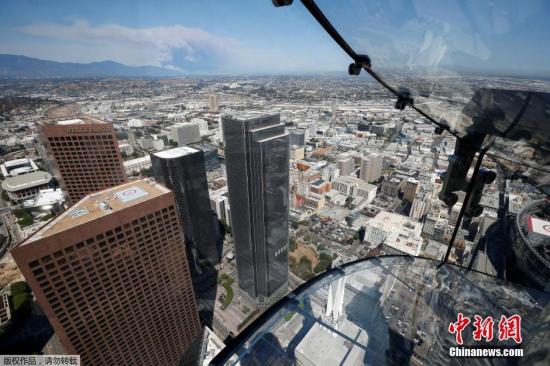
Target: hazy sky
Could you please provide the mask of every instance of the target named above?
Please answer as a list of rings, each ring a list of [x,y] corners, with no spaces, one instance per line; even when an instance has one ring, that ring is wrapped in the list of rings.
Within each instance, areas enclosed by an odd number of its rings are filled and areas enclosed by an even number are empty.
[[[130,65],[153,65],[193,72],[216,73],[345,71],[349,60],[297,0],[290,7],[274,8],[269,0],[233,0],[125,1],[109,0],[80,1],[0,0],[0,53],[18,54],[56,61],[86,62],[111,60]],[[540,0],[515,1],[509,0],[482,1],[432,0],[318,0],[319,5],[354,47],[369,54],[375,66],[425,67],[456,66],[550,75],[550,40],[550,1]]]

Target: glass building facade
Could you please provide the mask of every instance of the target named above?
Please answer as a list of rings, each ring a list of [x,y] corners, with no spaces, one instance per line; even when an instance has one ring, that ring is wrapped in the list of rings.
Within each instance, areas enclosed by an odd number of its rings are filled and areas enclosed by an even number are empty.
[[[288,276],[288,245],[289,173],[288,169],[289,159],[289,139],[279,114],[248,113],[241,116],[223,116],[222,122],[225,145],[225,153],[229,199],[232,214],[231,223],[235,244],[238,278],[239,287],[260,303],[265,301],[283,288],[285,293]]]
[[[212,267],[218,263],[221,255],[221,245],[219,235],[219,228],[216,215],[211,211],[204,160],[204,154],[200,150],[188,147],[179,147],[151,155],[153,173],[156,179],[170,189],[174,191],[178,208],[183,225],[186,244],[192,256],[190,266],[193,272],[202,272],[202,267]]]

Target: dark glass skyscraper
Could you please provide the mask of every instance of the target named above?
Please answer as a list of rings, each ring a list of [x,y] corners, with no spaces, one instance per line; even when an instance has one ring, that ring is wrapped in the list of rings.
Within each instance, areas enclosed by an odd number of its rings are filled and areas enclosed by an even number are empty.
[[[158,181],[174,192],[177,207],[183,227],[187,256],[200,318],[203,325],[212,326],[214,306],[216,297],[217,273],[215,265],[219,263],[221,255],[222,244],[217,216],[211,209],[205,167],[204,155],[202,151],[189,147],[179,147],[152,154],[151,158],[153,174]]]
[[[155,178],[175,193],[178,209],[184,229],[186,245],[191,252],[190,266],[194,271],[201,272],[203,267],[212,267],[219,262],[221,251],[219,236],[219,229],[215,213],[211,210],[204,161],[204,155],[202,151],[189,147],[177,147],[151,155],[152,168]]]
[[[238,116],[222,116],[222,125],[225,144],[225,155],[232,230],[234,237],[239,287],[260,303],[267,301],[280,290],[286,292],[286,285],[288,277],[288,222],[289,198],[288,194],[289,182],[289,138],[278,114],[250,113]]]

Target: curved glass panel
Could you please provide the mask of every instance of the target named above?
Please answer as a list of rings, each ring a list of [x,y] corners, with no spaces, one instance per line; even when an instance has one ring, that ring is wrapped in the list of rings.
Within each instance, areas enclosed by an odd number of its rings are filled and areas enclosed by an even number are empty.
[[[548,354],[548,344],[539,341],[548,337],[548,312],[550,301],[550,295],[508,283],[479,273],[468,271],[451,265],[437,266],[437,262],[419,258],[387,257],[366,260],[326,274],[323,278],[303,286],[276,305],[267,319],[260,324],[252,324],[251,334],[239,340],[229,354],[223,352],[212,364],[240,365],[274,364],[281,365],[308,364],[343,365],[361,364],[374,365],[435,364],[439,365],[458,364],[487,364],[488,360],[480,358],[449,358],[450,348],[457,346],[456,334],[449,331],[449,325],[456,322],[459,313],[473,321],[462,333],[463,347],[484,347],[517,348],[514,340],[498,340],[498,327],[502,316],[521,315],[523,362],[542,361],[537,355]],[[485,318],[491,316],[494,321],[494,340],[487,342],[473,340],[474,321],[475,315]],[[510,359],[491,358],[491,365],[509,364]]]
[[[500,158],[549,172],[548,160],[550,116],[549,112],[550,70],[545,61],[550,54],[550,45],[542,40],[548,32],[548,24],[543,14],[548,14],[549,6],[545,1],[506,1],[497,3],[481,1],[458,1],[444,2],[409,0],[383,1],[371,1],[353,0],[342,2],[319,0],[317,4],[337,30],[357,53],[370,55],[375,72],[397,90],[411,94],[415,107],[447,126],[459,137],[474,134],[482,134],[486,137],[474,145],[478,148],[489,148],[491,153]],[[537,184],[536,173],[529,175]]]

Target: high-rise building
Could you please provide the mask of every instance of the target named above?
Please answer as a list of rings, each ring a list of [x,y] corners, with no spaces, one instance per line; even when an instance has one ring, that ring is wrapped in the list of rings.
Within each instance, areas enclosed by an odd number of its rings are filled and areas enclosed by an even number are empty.
[[[73,203],[90,193],[99,191],[126,182],[126,176],[114,129],[112,124],[87,116],[80,118],[55,122],[50,124],[41,125],[41,137],[48,154],[55,176],[59,179],[62,189],[66,192]]]
[[[210,111],[213,112],[218,112],[219,110],[219,98],[218,94],[213,94],[209,96],[210,107]]]
[[[194,118],[189,122],[198,124],[199,128],[199,132],[201,137],[209,134],[208,122],[206,120],[199,118]]]
[[[384,180],[381,185],[381,194],[389,197],[397,197],[399,192],[399,189],[401,185],[401,181],[397,178],[392,177],[392,178]]]
[[[413,178],[408,178],[404,186],[403,193],[403,199],[409,202],[413,202],[416,194],[419,189],[419,181]]]
[[[288,130],[289,136],[289,144],[292,146],[298,146],[303,147],[305,144],[305,130],[301,129],[297,129],[293,128]]]
[[[452,207],[451,211],[449,215],[449,225],[453,226],[453,227],[457,224],[458,220],[459,214],[462,208],[462,203],[459,202],[452,206]]]
[[[215,291],[217,283],[217,271],[215,266],[220,262],[222,245],[218,218],[216,213],[211,209],[203,151],[189,147],[180,147],[163,151],[151,156],[153,173],[156,179],[174,192],[177,208],[183,227],[187,257],[202,325],[212,326],[214,306],[216,298]]]
[[[240,116],[224,116],[222,120],[224,136],[228,191],[231,210],[231,224],[235,245],[238,280],[240,288],[261,304],[286,291],[288,276],[288,223],[289,201],[289,139],[279,114],[248,113]]]
[[[432,201],[427,192],[423,191],[416,192],[416,194],[410,210],[409,217],[415,219],[420,220],[424,215],[428,213],[432,205]]]
[[[382,173],[383,163],[383,159],[381,155],[377,154],[371,154],[366,157],[363,157],[361,161],[360,178],[367,182],[372,182],[377,180],[381,177]]]
[[[151,157],[153,174],[156,179],[174,192],[178,210],[182,222],[186,245],[188,249],[188,256],[191,270],[201,272],[201,266],[214,266],[219,262],[221,251],[221,246],[219,242],[217,217],[211,209],[204,160],[204,155],[202,151],[191,147],[178,147],[153,154]]]
[[[194,145],[195,148],[200,150],[203,152],[204,156],[205,168],[207,172],[220,168],[221,166],[219,159],[217,147],[209,144],[204,143],[200,144]]]
[[[13,257],[31,288],[38,303],[47,316],[63,347],[71,354],[80,354],[83,365],[175,365],[192,341],[201,331],[185,253],[183,249],[183,236],[173,193],[168,189],[150,180],[138,180],[88,195],[12,250]]]
[[[341,177],[342,176],[350,175],[353,171],[355,167],[354,166],[354,162],[352,158],[352,157],[347,154],[342,154],[338,156],[337,161],[337,166],[340,172]]]
[[[171,127],[172,135],[172,140],[178,143],[179,146],[186,146],[190,144],[200,142],[201,140],[200,128],[198,123],[190,122],[185,122],[174,125]]]

